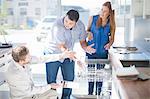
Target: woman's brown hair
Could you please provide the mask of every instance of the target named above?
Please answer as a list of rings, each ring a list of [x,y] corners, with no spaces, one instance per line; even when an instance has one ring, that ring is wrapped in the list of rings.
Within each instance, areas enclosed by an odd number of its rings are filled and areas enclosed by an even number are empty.
[[[111,2],[107,1],[109,2],[106,2],[102,5],[108,7],[110,12],[108,13],[110,13],[109,17],[110,23],[110,28],[111,30],[109,31],[114,32],[115,30],[115,13],[113,9],[112,11]],[[102,19],[99,15],[99,17],[97,21],[96,26],[98,27],[102,26]]]

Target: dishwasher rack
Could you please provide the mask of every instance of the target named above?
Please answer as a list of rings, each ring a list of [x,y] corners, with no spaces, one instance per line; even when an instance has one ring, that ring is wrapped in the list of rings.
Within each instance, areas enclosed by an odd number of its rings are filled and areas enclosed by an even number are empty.
[[[106,98],[104,99],[109,99],[111,98],[112,84],[112,69],[110,64],[110,60],[108,59],[86,59],[85,62],[85,67],[84,65],[85,69],[79,74],[78,73],[78,78],[79,80],[83,80],[87,82],[103,82],[101,94],[99,96],[98,94],[96,99],[101,99]]]

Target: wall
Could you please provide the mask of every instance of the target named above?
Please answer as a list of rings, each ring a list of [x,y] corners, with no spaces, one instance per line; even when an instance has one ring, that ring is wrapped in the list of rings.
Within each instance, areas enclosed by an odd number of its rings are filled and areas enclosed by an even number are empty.
[[[149,37],[150,39],[150,18],[146,19],[140,18],[135,18],[135,27],[134,34],[134,38],[135,42],[137,40],[144,40],[144,38],[148,38]]]
[[[135,18],[135,25],[134,30],[135,28],[134,33],[134,40],[137,44],[141,46],[142,48],[143,49],[148,52],[149,52],[150,55],[150,42],[147,42],[143,39],[146,38],[150,38],[150,18],[148,19],[139,18]]]

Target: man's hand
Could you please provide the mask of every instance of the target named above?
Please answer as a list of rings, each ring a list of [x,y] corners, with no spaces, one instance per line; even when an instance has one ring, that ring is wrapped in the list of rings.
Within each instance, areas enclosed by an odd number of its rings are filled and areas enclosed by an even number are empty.
[[[95,45],[93,44],[90,45],[85,48],[85,51],[90,54],[97,52],[95,51],[97,50],[91,47]]]
[[[50,83],[52,84],[50,84],[52,89],[56,89],[62,87],[62,84]]]
[[[77,63],[79,67],[83,70],[85,69],[85,63],[81,62],[83,61],[77,60]]]
[[[75,52],[66,50],[66,52],[65,50],[62,54],[62,57],[63,59],[68,58],[70,58],[72,61],[75,57],[76,52],[75,54]]]

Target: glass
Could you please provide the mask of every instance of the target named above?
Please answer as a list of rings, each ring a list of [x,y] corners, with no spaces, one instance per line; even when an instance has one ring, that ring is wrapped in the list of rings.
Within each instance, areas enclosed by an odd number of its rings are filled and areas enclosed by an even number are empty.
[[[96,96],[99,98],[96,99],[110,99],[110,92],[108,91],[102,91],[100,96]]]
[[[104,73],[103,76],[103,86],[102,86],[100,95],[97,94],[97,96],[98,98],[96,99],[110,99],[111,95],[112,84],[111,77],[111,73],[105,70],[103,73]]]

